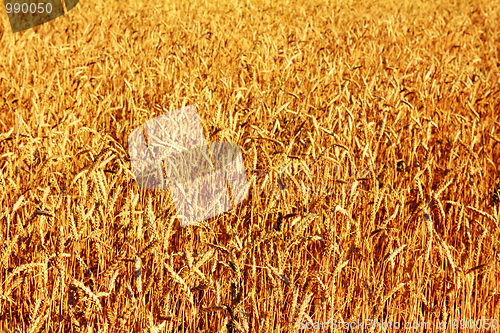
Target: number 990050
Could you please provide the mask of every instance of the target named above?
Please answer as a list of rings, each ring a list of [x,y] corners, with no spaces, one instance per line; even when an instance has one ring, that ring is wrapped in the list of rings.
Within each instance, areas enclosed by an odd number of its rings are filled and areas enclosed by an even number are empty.
[[[50,3],[37,3],[39,4],[31,3],[32,4],[24,3],[6,3],[6,10],[8,14],[13,13],[17,13],[15,14],[22,13],[26,14],[29,13],[33,14],[38,13],[40,14],[45,13],[51,13],[52,11],[52,4]]]

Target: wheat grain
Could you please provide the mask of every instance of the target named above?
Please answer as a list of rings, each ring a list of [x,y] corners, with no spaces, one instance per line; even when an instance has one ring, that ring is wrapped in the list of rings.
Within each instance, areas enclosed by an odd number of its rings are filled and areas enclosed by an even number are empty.
[[[98,306],[99,310],[102,310],[101,302],[100,301],[96,294],[95,294],[87,287],[81,282],[75,279],[72,279],[70,284],[76,287],[77,287],[84,292],[87,297],[95,304]]]
[[[497,298],[498,221],[498,84],[496,38],[500,32],[498,8],[493,1],[473,0],[468,2],[376,1],[327,2],[255,1],[106,1],[88,0],[70,12],[71,24],[64,18],[20,33],[2,35],[0,81],[0,330],[80,332],[135,331],[266,332],[301,331],[296,322],[351,321],[366,318],[382,321],[459,320],[463,318],[499,318]],[[223,177],[235,208],[202,222],[185,226],[171,191],[139,188],[133,162],[160,158],[165,146],[179,147],[180,138],[195,147],[205,139],[239,145],[243,156],[238,172],[245,171],[251,194],[247,199],[247,188]],[[187,182],[185,192],[200,214],[210,215],[225,205],[204,195],[217,189],[217,182],[206,182],[196,187]],[[201,127],[186,118],[172,126],[161,122],[181,106],[198,114]],[[134,128],[139,128],[144,140],[128,141]],[[209,145],[209,160],[222,153]],[[204,161],[194,157],[185,161],[194,165]]]

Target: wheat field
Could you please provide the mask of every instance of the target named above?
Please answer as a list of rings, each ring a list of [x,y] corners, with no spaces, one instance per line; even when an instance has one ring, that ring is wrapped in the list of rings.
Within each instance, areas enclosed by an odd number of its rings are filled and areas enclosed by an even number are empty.
[[[84,0],[67,15],[30,30],[12,35],[4,7],[0,12],[0,332],[227,332],[388,331],[371,324],[355,329],[315,327],[317,323],[387,322],[406,324],[429,322],[431,326],[411,326],[414,332],[486,331],[484,323],[500,320],[500,10],[494,1],[359,1],[223,0],[106,1]],[[128,134],[147,120],[187,105],[196,105],[207,141],[236,142],[243,152],[250,193],[240,205],[214,218],[181,228],[169,191],[140,189],[134,181],[127,144]],[[483,328],[452,327],[461,321],[478,323]],[[445,329],[438,328],[436,321],[448,323]]]

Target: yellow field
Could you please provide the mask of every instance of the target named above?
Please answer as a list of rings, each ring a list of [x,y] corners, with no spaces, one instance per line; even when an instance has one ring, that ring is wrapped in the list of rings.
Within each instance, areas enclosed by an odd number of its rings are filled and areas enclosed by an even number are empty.
[[[464,328],[462,324],[494,327],[500,319],[500,166],[500,8],[495,1],[212,1],[106,1],[82,0],[74,10],[50,23],[13,35],[3,6],[0,14],[0,332],[331,332],[332,327],[315,330],[318,326],[357,322],[354,331],[385,331],[368,321],[412,326],[415,332],[483,331]],[[128,135],[135,128],[160,114],[196,103],[207,140],[233,142],[242,148],[252,193],[234,209],[206,222],[180,228],[170,192],[140,189],[133,180],[127,146]],[[440,328],[435,321],[449,325]]]

